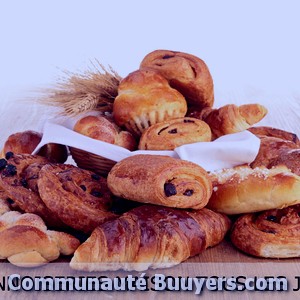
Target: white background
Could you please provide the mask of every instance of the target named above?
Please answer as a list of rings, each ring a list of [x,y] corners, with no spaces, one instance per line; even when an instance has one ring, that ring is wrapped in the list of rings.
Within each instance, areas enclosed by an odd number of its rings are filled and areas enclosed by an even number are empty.
[[[28,119],[28,115],[38,111],[34,105],[15,102],[38,97],[37,90],[52,86],[63,74],[64,70],[75,72],[82,71],[91,66],[90,62],[96,59],[106,66],[110,65],[123,76],[136,69],[145,55],[154,49],[169,49],[191,53],[203,59],[209,67],[214,80],[216,104],[236,102],[237,97],[243,97],[243,102],[258,102],[265,99],[284,102],[284,97],[294,97],[295,101],[300,101],[300,44],[299,40],[300,22],[300,3],[296,0],[274,1],[268,0],[240,1],[236,0],[218,1],[185,0],[145,1],[87,0],[83,1],[59,0],[48,0],[4,1],[0,0],[0,88],[1,114],[19,120],[10,126],[10,132],[32,126]],[[4,118],[0,119],[0,127],[6,126]]]

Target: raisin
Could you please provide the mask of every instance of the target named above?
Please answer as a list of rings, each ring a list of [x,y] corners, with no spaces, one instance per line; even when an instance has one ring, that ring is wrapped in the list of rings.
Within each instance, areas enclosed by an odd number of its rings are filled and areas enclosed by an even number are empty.
[[[172,58],[175,56],[173,55],[165,55],[161,58],[163,59],[167,59]]]
[[[183,195],[188,196],[192,196],[194,192],[194,191],[190,189],[187,189],[183,194]]]
[[[5,156],[5,157],[7,160],[13,157],[14,155],[14,153],[10,151],[6,153]]]
[[[170,183],[165,183],[164,186],[164,192],[167,197],[169,197],[177,194],[177,191],[175,185],[169,182]]]
[[[12,205],[15,203],[11,198],[8,198],[6,199],[9,204]]]
[[[83,191],[87,191],[85,190],[87,189],[85,185],[80,185],[80,187]]]
[[[0,170],[4,169],[6,167],[7,163],[6,159],[2,158],[1,160],[0,158]]]
[[[268,215],[270,216],[267,216],[266,220],[273,222],[276,222],[277,221],[277,217],[273,215]]]
[[[15,166],[11,164],[7,164],[7,165],[3,171],[3,176],[8,177],[13,176],[17,174],[17,170],[16,166]]]
[[[21,185],[26,188],[28,187],[28,183],[26,179],[25,180],[24,178],[20,180]]]
[[[100,176],[96,174],[92,174],[91,177],[92,179],[96,180],[100,180]]]
[[[195,123],[195,121],[186,119],[184,119],[184,123]]]
[[[174,129],[173,129],[169,131],[167,132],[171,134],[176,134],[177,132],[177,128],[176,128]]]
[[[98,190],[93,189],[90,193],[92,196],[100,198],[101,196],[102,198],[102,193]]]
[[[276,231],[274,230],[262,230],[263,232],[272,234],[276,234]]]

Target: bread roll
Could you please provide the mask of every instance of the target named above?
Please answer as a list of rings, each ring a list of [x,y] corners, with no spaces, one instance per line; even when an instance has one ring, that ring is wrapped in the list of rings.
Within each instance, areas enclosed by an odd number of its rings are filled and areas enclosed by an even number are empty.
[[[167,80],[157,72],[147,69],[143,69],[131,73],[120,82],[118,93],[113,105],[113,116],[118,126],[124,126],[131,132],[139,137],[146,128],[161,121],[182,117],[187,113],[187,104],[185,98],[176,90],[171,88]]]
[[[149,203],[171,207],[200,209],[206,205],[211,194],[211,181],[206,171],[196,164],[186,161],[165,156],[157,155],[135,155],[122,160],[116,164],[109,173],[107,179],[108,187],[114,195],[122,197],[126,199],[144,203]]]
[[[285,207],[300,203],[300,177],[292,172],[287,168],[283,166],[278,166],[271,169],[264,167],[258,167],[253,169],[248,166],[241,166],[230,169],[227,169],[210,174],[213,184],[213,193],[207,205],[208,208],[230,215],[262,211],[265,210]]]
[[[166,78],[171,86],[179,91],[186,99],[189,105],[197,108],[212,107],[214,102],[214,89],[212,77],[206,64],[202,59],[190,54],[176,51],[162,50],[155,50],[145,56],[140,65],[140,69],[147,68],[153,69],[157,71]]]
[[[211,131],[209,126],[204,122],[200,120],[193,118],[180,118],[166,121],[153,125],[146,130],[141,137],[138,148],[142,150],[172,150],[182,145],[187,144],[198,142],[207,142],[211,141]]]

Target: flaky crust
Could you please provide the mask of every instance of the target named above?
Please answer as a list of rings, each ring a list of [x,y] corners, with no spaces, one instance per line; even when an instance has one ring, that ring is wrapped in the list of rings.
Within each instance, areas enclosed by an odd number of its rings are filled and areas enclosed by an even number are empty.
[[[80,118],[76,123],[74,127],[74,131],[94,139],[100,140],[108,143],[117,145],[130,150],[134,150],[137,148],[137,144],[134,138],[130,133],[126,131],[122,131],[118,126],[106,118],[102,116],[94,116],[91,115]]]
[[[259,104],[247,104],[239,106],[233,104],[229,104],[216,109],[206,108],[200,111],[195,110],[191,110],[188,115],[192,117],[198,118],[204,121],[210,126],[214,139],[224,135],[243,131],[248,129],[254,124],[260,121],[267,113],[267,109],[263,106]]]
[[[231,240],[234,245],[245,253],[259,257],[274,258],[281,258],[300,257],[300,245],[299,241],[300,237],[300,219],[299,215],[300,211],[300,205],[296,205],[282,209],[269,210],[258,214],[247,214],[242,216],[234,223],[231,235]]]
[[[12,264],[23,267],[35,267],[47,263],[56,259],[62,254],[67,255],[72,255],[80,243],[76,238],[66,233],[53,231],[48,231],[42,219],[36,215],[28,213],[22,214],[16,211],[10,211],[3,214],[0,218],[0,259],[8,259]]]
[[[40,172],[39,178],[37,182],[40,195],[46,206],[59,216],[61,220],[72,228],[88,233],[92,231],[97,226],[107,220],[116,216],[109,211],[111,204],[111,195],[106,184],[106,179],[99,176],[89,171],[81,169],[71,165],[49,164],[43,167]]]
[[[230,226],[230,222],[227,217],[204,208],[197,211],[191,212],[164,207],[147,205],[143,205],[124,214],[119,218],[105,223],[96,228],[88,240],[80,246],[74,254],[70,264],[71,268],[89,271],[115,270],[120,269],[141,271],[150,268],[157,268],[170,267],[204,251],[207,248],[215,245],[221,242]]]
[[[193,118],[189,118],[179,118],[158,123],[148,128],[142,135],[139,142],[139,149],[144,150],[172,150],[182,145],[187,144],[198,142],[207,142],[211,141],[211,131],[209,126],[204,122],[200,120]]]
[[[130,131],[140,136],[143,131],[150,126],[159,122],[173,118],[184,117],[187,111],[187,104],[185,98],[176,90],[171,88],[167,80],[157,72],[147,69],[138,70],[131,73],[121,81],[118,90],[118,95],[115,100],[113,106],[113,117],[117,124],[117,125],[124,126]]]
[[[186,161],[165,156],[157,155],[134,155],[123,160],[116,164],[109,173],[107,178],[108,186],[114,195],[138,202],[156,204],[171,207],[200,209],[206,205],[210,196],[212,191],[210,178],[205,170],[196,164]]]
[[[207,66],[203,60],[193,55],[186,53],[176,51],[164,50],[155,50],[145,56],[140,65],[140,69],[147,68],[152,68],[159,72],[169,81],[170,85],[179,91],[187,100],[190,105],[200,108],[207,107],[212,107],[214,102],[214,89],[212,77]]]
[[[260,167],[253,169],[248,166],[241,166],[230,169],[227,169],[210,174],[213,184],[213,192],[207,206],[209,208],[229,215],[254,212],[278,208],[282,208],[300,203],[300,177],[292,172],[287,168],[283,166],[278,166],[271,169],[264,167]]]

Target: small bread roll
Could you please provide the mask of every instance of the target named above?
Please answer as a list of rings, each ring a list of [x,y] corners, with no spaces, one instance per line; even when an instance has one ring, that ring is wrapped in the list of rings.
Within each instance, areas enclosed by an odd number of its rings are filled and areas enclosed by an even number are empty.
[[[183,95],[171,87],[165,78],[154,70],[142,69],[131,73],[120,82],[118,93],[113,105],[113,113],[114,119],[119,126],[124,126],[131,132],[138,136],[150,126],[157,123],[167,120],[182,117],[184,117],[187,111],[187,104]]]
[[[90,115],[82,118],[77,121],[74,127],[74,131],[94,139],[100,140],[108,143],[117,145],[130,150],[136,150],[136,142],[133,136],[129,132],[125,131],[121,131],[118,127],[105,117],[101,116],[94,116]]]
[[[170,120],[155,124],[148,128],[143,134],[140,140],[139,145],[139,149],[144,150],[172,150],[182,145],[187,144],[198,142],[207,142],[211,141],[211,131],[209,126],[204,122],[200,120],[193,118],[179,118]]]

